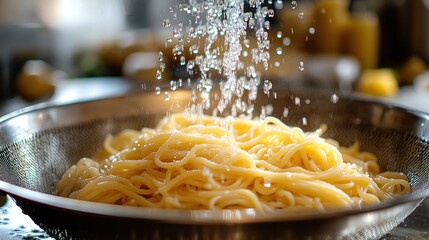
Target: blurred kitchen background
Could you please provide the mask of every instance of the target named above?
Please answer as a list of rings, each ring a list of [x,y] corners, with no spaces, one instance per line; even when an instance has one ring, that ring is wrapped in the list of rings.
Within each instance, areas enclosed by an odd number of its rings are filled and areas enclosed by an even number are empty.
[[[190,2],[185,0],[38,0],[33,1],[19,0],[0,0],[0,102],[18,101],[25,105],[58,97],[63,87],[70,83],[81,87],[71,94],[85,95],[94,91],[77,83],[91,79],[97,79],[99,91],[109,92],[113,87],[119,90],[144,86],[157,81],[155,75],[160,66],[158,59],[159,50],[165,52],[167,66],[162,81],[193,78],[183,71],[171,53],[171,45],[166,44],[166,38],[172,35],[173,24],[186,19],[186,14],[178,10],[177,4]],[[294,84],[356,92],[377,98],[392,99],[397,102],[405,101],[410,97],[421,97],[408,105],[420,105],[424,109],[429,102],[429,77],[426,73],[429,60],[429,0],[266,0],[268,7],[275,10],[275,17],[270,19],[271,61],[269,70],[263,72],[266,78],[286,84]],[[172,20],[172,27],[163,28],[162,19]],[[183,52],[187,59],[191,59],[193,53]],[[122,87],[121,81],[127,86]]]

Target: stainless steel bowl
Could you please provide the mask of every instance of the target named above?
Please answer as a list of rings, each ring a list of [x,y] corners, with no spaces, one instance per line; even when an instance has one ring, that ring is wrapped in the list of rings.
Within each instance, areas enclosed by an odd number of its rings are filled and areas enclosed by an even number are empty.
[[[278,88],[276,99],[259,93],[256,109],[271,103],[274,115],[282,119],[285,123],[313,131],[325,122],[329,128],[324,136],[336,139],[343,145],[349,145],[359,139],[363,150],[374,152],[379,158],[382,169],[402,172],[408,175],[413,191],[407,196],[384,202],[378,205],[349,210],[336,210],[325,212],[307,212],[286,214],[281,211],[263,214],[252,210],[221,210],[217,211],[195,210],[173,210],[130,207],[80,201],[52,195],[54,186],[66,169],[83,157],[92,155],[101,145],[102,141],[108,133],[114,133],[126,128],[153,127],[165,113],[183,111],[191,95],[189,90],[170,91],[170,100],[166,103],[164,96],[151,92],[137,92],[111,98],[63,105],[47,103],[25,108],[0,118],[0,189],[13,197],[24,212],[49,234],[58,239],[377,239],[391,230],[407,217],[429,193],[429,115],[353,96],[338,96],[338,102],[331,92]],[[283,116],[285,107],[290,111],[288,117]]]

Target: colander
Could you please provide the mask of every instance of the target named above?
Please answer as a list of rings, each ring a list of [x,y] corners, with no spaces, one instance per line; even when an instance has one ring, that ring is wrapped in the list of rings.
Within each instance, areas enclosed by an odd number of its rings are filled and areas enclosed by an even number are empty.
[[[399,171],[406,174],[412,187],[411,193],[406,196],[387,201],[380,204],[356,209],[316,212],[284,213],[280,211],[271,213],[260,213],[251,209],[210,211],[206,210],[169,210],[110,205],[69,199],[52,195],[55,184],[66,170],[81,158],[91,156],[98,150],[107,134],[116,133],[125,128],[152,127],[167,113],[184,111],[192,94],[189,89],[170,91],[169,98],[151,91],[135,92],[105,99],[66,104],[47,103],[36,105],[8,114],[0,119],[0,190],[10,195],[28,216],[51,236],[58,239],[255,239],[378,239],[394,228],[410,214],[429,193],[429,115],[356,96],[345,96],[329,92],[295,88],[278,88],[274,94],[266,95],[260,92],[254,114],[268,113],[281,119],[287,124],[300,127],[309,131],[314,130],[322,124],[327,124],[329,130],[322,136],[337,139],[341,145],[347,146],[359,140],[362,150],[373,152],[378,156],[382,170]],[[214,92],[211,97],[216,98],[219,94]]]

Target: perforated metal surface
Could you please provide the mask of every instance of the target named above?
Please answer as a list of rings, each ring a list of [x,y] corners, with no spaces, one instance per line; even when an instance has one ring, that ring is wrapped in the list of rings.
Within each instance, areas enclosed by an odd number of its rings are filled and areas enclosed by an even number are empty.
[[[348,145],[359,139],[364,150],[373,152],[379,157],[382,169],[403,172],[410,178],[413,189],[409,196],[379,205],[358,210],[288,215],[260,215],[242,211],[217,212],[138,209],[84,202],[52,196],[54,185],[66,169],[82,157],[92,155],[100,146],[106,135],[127,128],[153,127],[167,111],[182,111],[191,92],[185,91],[175,91],[170,98],[173,104],[165,102],[162,96],[153,93],[131,94],[122,97],[61,106],[36,106],[7,116],[0,120],[0,189],[9,193],[16,199],[18,204],[30,217],[50,234],[59,239],[250,239],[280,239],[291,238],[298,239],[379,238],[399,224],[429,192],[429,119],[427,115],[353,98],[340,97],[338,102],[331,102],[331,94],[296,90],[277,90],[277,100],[260,94],[257,110],[267,103],[274,107],[273,115],[280,117],[288,124],[312,130],[325,123],[329,126],[325,137],[332,137],[344,145]],[[284,119],[283,114],[285,106],[290,114]],[[300,98],[301,105],[296,105],[296,98]]]

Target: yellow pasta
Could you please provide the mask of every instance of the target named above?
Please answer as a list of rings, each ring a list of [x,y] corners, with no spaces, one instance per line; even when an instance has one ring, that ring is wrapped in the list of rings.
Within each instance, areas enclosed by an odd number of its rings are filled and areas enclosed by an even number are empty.
[[[154,128],[144,128],[140,131],[128,129],[114,136],[108,136],[105,140],[102,153],[93,158],[83,158],[66,172],[56,186],[56,195],[90,201],[121,205],[162,208],[189,209],[226,209],[251,208],[263,212],[271,211],[276,209],[293,210],[307,209],[321,211],[334,208],[351,208],[378,203],[386,199],[407,194],[411,188],[404,174],[393,172],[381,172],[375,155],[367,152],[361,152],[357,143],[349,147],[341,147],[334,140],[322,138],[323,127],[314,132],[305,132],[297,127],[290,127],[273,117],[268,117],[263,120],[256,120],[228,117],[197,116],[185,113],[167,116]]]

